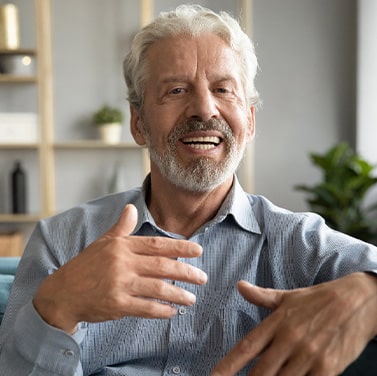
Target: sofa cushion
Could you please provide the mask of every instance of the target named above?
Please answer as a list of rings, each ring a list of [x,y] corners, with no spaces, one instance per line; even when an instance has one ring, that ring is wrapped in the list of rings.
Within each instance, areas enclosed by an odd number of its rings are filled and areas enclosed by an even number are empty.
[[[8,274],[0,274],[0,324],[3,318],[8,300],[10,290],[14,279],[14,275]]]
[[[19,257],[0,257],[0,324],[4,315],[9,296],[10,290],[12,286],[14,278],[20,259]]]

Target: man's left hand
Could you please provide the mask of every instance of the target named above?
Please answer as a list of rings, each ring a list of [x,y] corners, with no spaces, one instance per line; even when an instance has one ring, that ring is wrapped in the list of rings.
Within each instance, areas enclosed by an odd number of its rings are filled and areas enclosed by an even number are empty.
[[[377,333],[377,276],[365,273],[354,273],[345,277],[329,282],[305,288],[287,291],[256,287],[244,281],[239,282],[238,288],[243,297],[252,304],[265,307],[273,311],[268,317],[237,344],[218,364],[212,372],[212,376],[229,376],[234,375],[255,358],[259,357],[249,376],[261,375],[266,376],[306,376],[335,376],[343,372],[348,365],[358,357],[366,345]]]

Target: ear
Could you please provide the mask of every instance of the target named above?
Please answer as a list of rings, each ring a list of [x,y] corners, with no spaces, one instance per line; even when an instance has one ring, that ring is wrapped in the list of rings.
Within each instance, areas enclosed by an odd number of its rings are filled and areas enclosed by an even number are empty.
[[[135,141],[138,145],[142,146],[146,145],[143,129],[143,121],[139,110],[138,110],[132,105],[130,105],[130,121],[131,133]]]
[[[250,107],[250,112],[248,117],[249,119],[248,123],[247,140],[249,142],[254,138],[255,132],[255,107],[253,106]]]

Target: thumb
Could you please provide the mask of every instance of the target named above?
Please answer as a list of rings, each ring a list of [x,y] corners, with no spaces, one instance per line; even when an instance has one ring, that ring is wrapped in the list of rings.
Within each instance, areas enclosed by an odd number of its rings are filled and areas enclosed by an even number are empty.
[[[109,231],[112,235],[117,236],[128,236],[135,228],[137,224],[138,215],[136,207],[131,204],[127,204],[123,210],[116,224]]]
[[[281,304],[284,295],[284,291],[280,290],[272,289],[268,288],[264,288],[251,284],[246,281],[239,281],[237,285],[239,291],[242,296],[250,303],[258,306],[262,306],[269,309],[274,310]]]

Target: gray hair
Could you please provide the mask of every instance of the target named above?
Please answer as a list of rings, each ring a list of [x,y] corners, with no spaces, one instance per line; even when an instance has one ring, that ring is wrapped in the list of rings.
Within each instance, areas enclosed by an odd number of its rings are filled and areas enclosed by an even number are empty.
[[[254,85],[254,79],[257,72],[258,65],[253,44],[245,32],[243,32],[237,20],[225,12],[216,13],[211,10],[198,5],[180,5],[174,11],[166,12],[162,12],[153,22],[146,26],[134,37],[130,51],[126,57],[123,64],[123,70],[125,79],[128,89],[128,101],[137,109],[142,109],[145,83],[145,74],[146,66],[145,57],[148,47],[160,39],[184,34],[195,37],[205,33],[213,33],[221,38],[239,55],[242,75],[246,97],[249,105],[255,105],[258,101],[258,94]]]

